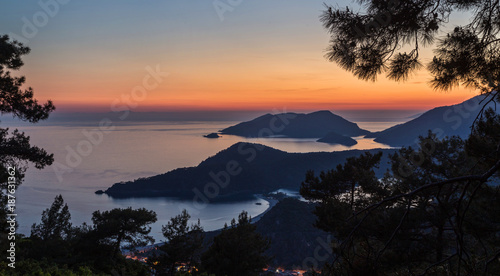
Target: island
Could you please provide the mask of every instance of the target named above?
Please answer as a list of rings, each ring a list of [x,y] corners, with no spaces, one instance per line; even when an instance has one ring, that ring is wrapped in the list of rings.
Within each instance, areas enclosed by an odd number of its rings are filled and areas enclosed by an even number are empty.
[[[204,135],[203,137],[212,139],[216,138],[220,138],[221,136],[217,134],[219,133],[211,133],[207,135]]]
[[[116,183],[103,192],[109,196],[117,198],[146,197],[169,197],[194,200],[201,202],[230,201],[238,201],[253,198],[255,194],[263,194],[275,191],[279,189],[286,189],[298,191],[307,171],[314,170],[318,175],[320,171],[329,170],[345,162],[346,158],[358,156],[366,151],[354,150],[331,152],[289,153],[259,144],[239,142],[205,160],[195,167],[179,168],[160,175],[124,182]],[[368,151],[372,153],[384,152],[377,174],[381,178],[388,167],[388,155],[396,151],[392,149],[385,150],[375,149]]]
[[[357,141],[353,139],[353,138],[338,134],[334,132],[329,132],[326,136],[322,138],[317,140],[317,142],[319,142],[331,144],[338,144],[346,146],[353,146],[357,144]]]
[[[223,134],[227,134],[251,138],[279,137],[300,138],[321,138],[332,132],[342,135],[350,137],[360,136],[369,134],[369,131],[359,128],[357,124],[349,121],[329,111],[324,110],[307,114],[297,113],[292,113],[268,114],[261,116],[250,121],[244,122],[238,124],[219,131]]]

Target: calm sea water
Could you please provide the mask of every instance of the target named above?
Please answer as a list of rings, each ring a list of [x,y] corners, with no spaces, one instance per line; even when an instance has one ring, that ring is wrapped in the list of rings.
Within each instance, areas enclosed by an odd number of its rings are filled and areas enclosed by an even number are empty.
[[[70,172],[62,170],[57,173],[53,166],[41,170],[29,169],[25,181],[17,192],[17,209],[19,224],[18,232],[29,235],[31,225],[40,221],[42,211],[50,206],[55,196],[61,194],[69,206],[74,226],[90,221],[93,211],[129,207],[138,208],[142,207],[156,211],[159,221],[152,226],[152,234],[157,241],[162,240],[161,225],[165,225],[170,218],[178,214],[185,208],[191,213],[193,222],[199,218],[206,231],[220,228],[245,209],[253,218],[262,212],[270,205],[266,200],[258,199],[244,202],[211,204],[201,209],[194,208],[192,201],[161,198],[145,199],[114,199],[107,196],[93,194],[97,189],[105,189],[115,183],[163,173],[181,167],[195,166],[207,158],[239,141],[259,143],[289,152],[335,151],[354,149],[387,148],[387,146],[375,142],[371,139],[356,138],[359,143],[353,147],[335,146],[316,142],[312,139],[292,139],[284,138],[262,139],[248,139],[227,135],[217,139],[206,139],[202,135],[218,131],[237,122],[156,122],[137,125],[115,126],[114,130],[103,135],[95,145],[84,149],[88,155],[82,157],[78,165]],[[77,162],[69,157],[73,151],[90,139],[83,133],[92,131],[98,125],[76,126],[65,125],[43,126],[33,126],[19,127],[30,136],[33,144],[42,147],[55,155],[55,162],[68,166],[67,160]],[[373,131],[381,130],[396,124],[395,122],[358,122],[360,127]]]

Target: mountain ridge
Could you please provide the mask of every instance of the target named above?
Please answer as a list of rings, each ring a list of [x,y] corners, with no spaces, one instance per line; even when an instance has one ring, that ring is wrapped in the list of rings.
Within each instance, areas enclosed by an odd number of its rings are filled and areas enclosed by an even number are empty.
[[[350,137],[361,136],[370,133],[368,130],[361,129],[357,124],[349,121],[327,110],[322,110],[306,114],[289,112],[275,115],[268,113],[251,120],[240,123],[221,130],[220,133],[240,136],[249,138],[282,136],[292,138],[322,138],[329,133],[333,132]]]
[[[337,165],[344,163],[347,157],[358,156],[366,151],[354,150],[334,152],[290,153],[258,144],[239,142],[202,161],[197,167],[180,168],[161,174],[146,178],[142,178],[131,181],[116,183],[103,192],[112,197],[120,198],[143,197],[159,197],[192,198],[197,195],[202,196],[214,201],[221,200],[236,200],[253,197],[254,194],[271,192],[283,188],[287,189],[298,190],[308,170],[322,171],[332,169]],[[386,153],[385,158],[381,163],[379,175],[382,176],[388,166],[382,163],[387,162],[387,155],[395,150],[380,149],[368,150],[374,152],[382,151]]]
[[[445,137],[458,136],[465,139],[470,135],[472,124],[482,107],[481,103],[486,96],[484,95],[479,95],[460,103],[452,105],[436,107],[405,123],[399,124],[382,131],[370,133],[365,136],[367,138],[374,138],[375,142],[386,144],[395,147],[414,145],[418,140],[419,136],[426,136],[429,130],[435,133],[441,139]],[[487,107],[492,107],[494,103],[490,103]]]

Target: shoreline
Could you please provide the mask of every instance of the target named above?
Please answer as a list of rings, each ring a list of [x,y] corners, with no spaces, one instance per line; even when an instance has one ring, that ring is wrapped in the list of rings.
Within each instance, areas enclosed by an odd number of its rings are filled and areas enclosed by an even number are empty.
[[[279,202],[279,200],[261,195],[259,194],[255,194],[257,195],[253,195],[258,199],[266,200],[269,204],[268,208],[258,215],[250,219],[252,224],[257,222],[258,221],[269,211]],[[152,250],[161,245],[165,244],[164,240],[162,242],[135,248],[131,250],[122,250],[122,255],[131,257],[135,255],[136,251],[138,253],[144,253],[148,251]],[[223,228],[212,230],[207,232],[214,232],[221,231]]]
[[[258,221],[269,211],[279,202],[279,200],[261,195],[255,195],[256,198],[264,200],[268,202],[269,204],[268,208],[258,215],[253,218],[251,218],[251,223],[254,223]]]

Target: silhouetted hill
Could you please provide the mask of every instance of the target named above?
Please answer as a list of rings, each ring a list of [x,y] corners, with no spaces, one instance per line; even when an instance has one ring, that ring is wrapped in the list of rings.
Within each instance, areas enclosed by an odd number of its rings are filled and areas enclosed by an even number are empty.
[[[326,135],[326,136],[322,138],[317,140],[317,142],[319,142],[331,144],[338,144],[346,146],[352,146],[357,144],[357,141],[349,137],[335,133],[336,132],[331,132]]]
[[[233,126],[221,130],[221,133],[241,136],[246,137],[259,137],[282,136],[293,138],[321,138],[332,132],[351,137],[365,135],[371,132],[360,128],[355,124],[343,118],[328,111],[319,111],[307,114],[291,113],[283,113],[274,115],[270,114],[266,114],[248,122],[243,122]]]
[[[305,178],[305,173],[311,169],[317,171],[332,169],[337,165],[344,162],[347,157],[358,156],[365,151],[357,150],[334,152],[289,153],[258,144],[239,142],[200,163],[197,167],[181,168],[159,175],[127,182],[117,183],[104,192],[113,197],[165,197],[188,198],[193,199],[194,195],[202,194],[211,200],[222,200],[229,198],[237,201],[238,196],[248,197],[256,193],[266,193],[282,188],[298,190],[301,183]],[[379,177],[387,170],[387,154],[395,150],[380,150],[376,149],[369,152],[386,152],[379,171]],[[209,196],[216,193],[216,196]]]
[[[257,228],[257,232],[271,240],[271,245],[266,253],[270,256],[274,256],[272,265],[276,267],[281,266],[289,269],[299,267],[306,270],[308,265],[312,265],[311,259],[315,259],[320,267],[327,261],[331,261],[331,256],[322,260],[318,260],[316,256],[328,256],[327,252],[331,243],[327,233],[314,227],[316,217],[313,213],[315,207],[313,203],[304,202],[294,198],[285,198],[265,214],[256,224]]]
[[[297,268],[308,269],[303,266],[311,265],[313,259],[318,262],[320,267],[326,262],[331,260],[331,256],[322,260],[317,260],[316,256],[329,256],[326,250],[330,244],[330,240],[327,233],[314,227],[316,217],[313,213],[316,204],[301,201],[295,198],[284,198],[279,202],[258,221],[255,223],[258,233],[271,240],[270,248],[266,251],[266,255],[275,257],[269,265],[277,267],[283,267],[288,269]],[[204,248],[208,248],[213,242],[214,237],[220,234],[220,230],[205,232]]]
[[[409,146],[415,143],[419,136],[427,136],[428,131],[430,130],[437,134],[440,138],[455,136],[459,136],[466,139],[470,134],[472,124],[482,107],[481,100],[485,97],[481,95],[472,98],[459,104],[448,106],[437,107],[424,113],[416,118],[408,122],[394,126],[383,131],[372,133],[365,136],[368,138],[376,138],[375,142],[383,143],[392,146]]]

